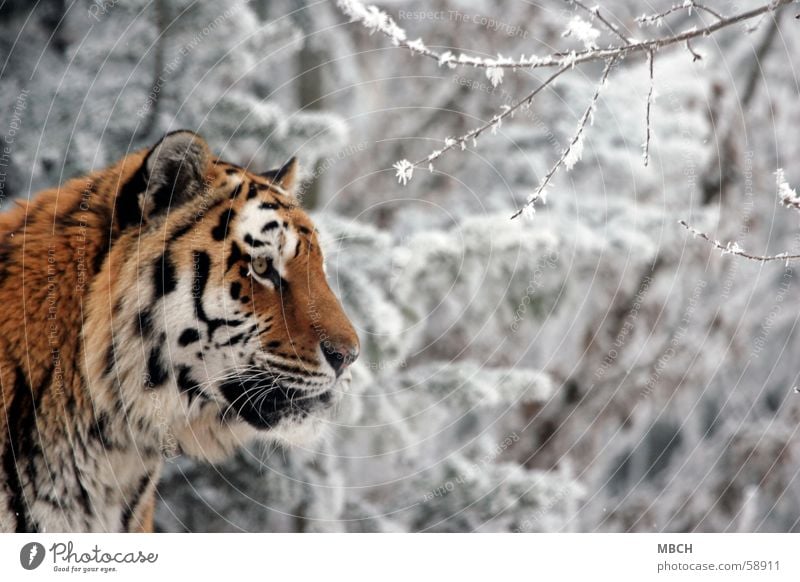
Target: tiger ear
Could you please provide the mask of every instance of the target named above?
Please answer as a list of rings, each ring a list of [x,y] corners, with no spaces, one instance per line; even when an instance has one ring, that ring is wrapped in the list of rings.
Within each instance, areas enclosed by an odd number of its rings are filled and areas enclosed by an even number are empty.
[[[296,184],[297,178],[299,171],[299,164],[296,157],[293,157],[282,166],[278,168],[261,174],[261,176],[271,181],[290,193],[292,193]]]
[[[145,220],[179,206],[199,193],[202,189],[210,155],[209,147],[203,139],[192,131],[181,130],[166,134],[150,151],[146,157],[143,166],[146,188],[139,196],[139,206],[142,216]]]

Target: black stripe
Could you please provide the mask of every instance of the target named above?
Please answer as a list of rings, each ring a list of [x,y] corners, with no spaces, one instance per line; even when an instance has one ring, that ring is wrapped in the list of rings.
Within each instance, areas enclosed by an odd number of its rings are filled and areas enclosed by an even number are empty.
[[[258,248],[264,246],[265,244],[262,240],[254,239],[249,233],[244,235],[244,242],[254,248]]]
[[[144,338],[148,338],[152,335],[153,331],[153,326],[152,315],[149,309],[144,309],[138,313],[137,319],[138,323],[138,328],[140,333],[140,337]]]
[[[273,220],[269,222],[262,227],[261,232],[264,233],[268,231],[279,227],[280,226],[278,221]]]
[[[181,394],[187,394],[189,407],[196,397],[202,400],[209,400],[208,396],[204,393],[198,384],[190,375],[190,369],[186,366],[180,366],[178,372],[177,383]]]
[[[237,281],[231,284],[230,290],[230,294],[233,300],[238,300],[240,296],[241,292],[241,284]]]
[[[284,358],[288,360],[295,360],[306,364],[312,367],[315,367],[319,364],[316,361],[299,355],[294,353],[288,353],[276,351],[274,355]]]
[[[274,263],[272,259],[268,259],[268,268],[265,276],[263,277],[270,281],[281,294],[289,291],[289,282],[282,278],[278,270],[274,267]]]
[[[132,518],[150,484],[151,479],[149,474],[145,474],[140,480],[133,497],[123,512],[121,519],[121,532],[129,532]]]
[[[230,222],[235,218],[236,214],[235,210],[232,207],[221,213],[219,219],[219,223],[212,230],[212,235],[215,241],[222,241],[226,238]]]
[[[194,226],[195,222],[190,222],[173,232],[170,238],[171,241],[175,241],[179,239],[188,233]]]
[[[216,328],[222,325],[222,320],[209,320],[205,312],[202,300],[207,283],[210,276],[211,263],[210,256],[205,252],[201,252],[195,251],[193,264],[196,265],[194,275],[197,281],[193,281],[193,289],[198,289],[194,296],[195,311],[198,319],[206,323],[208,327],[208,339],[210,341]]]
[[[146,158],[144,163],[120,189],[116,197],[115,212],[116,224],[121,231],[133,225],[140,225],[142,222],[142,215],[139,204],[139,195],[145,191],[147,187],[147,179],[145,169]]]
[[[154,286],[155,292],[154,301],[171,292],[177,287],[177,276],[168,251],[156,259],[154,266]]]
[[[106,211],[99,212],[95,205],[87,203],[85,199],[90,199],[92,195],[97,194],[97,185],[91,181],[82,191],[72,208],[55,218],[55,224],[62,229],[71,228],[80,228],[95,231],[100,237],[95,254],[91,261],[92,269],[90,275],[96,275],[100,270],[111,246],[111,220]],[[88,214],[96,216],[99,221],[95,226],[84,215]]]
[[[105,451],[109,451],[114,447],[109,437],[108,417],[105,412],[101,412],[95,415],[94,423],[91,424],[89,428],[89,436],[99,442]]]
[[[230,253],[228,255],[226,263],[226,273],[241,259],[244,257],[238,244],[234,241],[231,245]]]
[[[11,244],[6,240],[0,241],[0,285],[4,282],[8,274],[7,267],[13,262],[12,257],[14,250]]]
[[[77,199],[72,207],[55,218],[55,224],[64,229],[74,227],[93,230],[98,233],[100,238],[95,254],[91,261],[92,269],[91,275],[98,274],[110,249],[111,221],[106,211],[101,212],[96,209],[96,205],[91,205],[86,201],[97,194],[97,184],[91,179],[81,192],[81,196]],[[97,217],[100,222],[96,225],[91,225],[84,215],[91,214]]]
[[[269,361],[266,365],[269,371],[278,370],[276,371],[288,373],[294,377],[292,378],[303,378],[308,379],[325,378],[324,374],[309,372],[309,371],[297,366]]]
[[[215,200],[202,211],[202,215],[203,218],[211,213],[216,208],[221,205],[230,202],[224,198],[219,198]],[[201,216],[199,213],[198,216]]]
[[[195,266],[194,273],[194,277],[197,278],[196,285],[199,292],[194,295],[201,296],[204,291],[210,276],[211,264],[210,256],[205,251],[193,251],[193,263]]]
[[[90,497],[88,492],[84,486],[79,472],[76,476],[76,481],[79,489],[80,495],[79,499],[84,513],[84,518],[88,518],[94,514]],[[73,458],[73,462],[77,472],[78,462],[76,456],[76,451],[74,447],[71,450]]]
[[[161,351],[159,346],[154,346],[150,351],[147,364],[147,368],[151,387],[157,387],[163,384],[167,380],[168,373],[161,362]]]
[[[244,339],[248,339],[252,335],[253,327],[246,330],[239,334],[235,336],[230,337],[228,341],[224,345],[231,347],[238,344]]]
[[[106,351],[105,359],[106,365],[105,363],[104,375],[109,377],[114,370],[115,366],[115,350],[113,337]]]
[[[200,337],[197,329],[191,328],[186,328],[181,334],[178,341],[179,341],[180,346],[185,347],[195,342],[199,341]]]
[[[10,512],[16,519],[16,533],[36,533],[37,529],[35,524],[30,518],[22,482],[21,464],[28,462],[28,476],[30,480],[33,469],[32,465],[35,446],[33,438],[36,427],[35,418],[36,404],[32,391],[25,378],[23,371],[18,365],[15,370],[15,379],[11,405],[6,412],[8,420],[8,440],[3,456],[3,466],[10,494],[9,501]]]

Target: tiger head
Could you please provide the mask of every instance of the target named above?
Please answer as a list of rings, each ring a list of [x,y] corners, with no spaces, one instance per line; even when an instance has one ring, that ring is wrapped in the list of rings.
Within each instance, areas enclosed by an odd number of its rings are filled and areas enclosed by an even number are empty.
[[[349,377],[348,367],[360,352],[357,334],[327,282],[318,232],[295,196],[297,164],[293,161],[276,170],[260,175],[213,157],[206,143],[194,133],[185,131],[168,134],[160,143],[126,164],[125,179],[116,196],[113,221],[117,236],[93,294],[93,318],[103,319],[102,305],[112,306],[108,331],[91,340],[98,346],[109,341],[110,348],[95,365],[97,374],[113,381],[152,418],[153,399],[141,399],[141,392],[158,394],[159,415],[169,417],[170,430],[184,451],[212,459],[219,456],[211,450],[221,446],[224,452],[254,435],[296,443],[318,434]]]

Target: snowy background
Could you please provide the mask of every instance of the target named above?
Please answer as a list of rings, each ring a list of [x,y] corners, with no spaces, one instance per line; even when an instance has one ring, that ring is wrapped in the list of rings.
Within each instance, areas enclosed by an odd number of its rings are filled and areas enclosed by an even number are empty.
[[[330,281],[359,330],[364,351],[354,367],[355,383],[326,439],[307,451],[253,448],[216,467],[181,459],[169,463],[159,489],[157,528],[172,531],[800,531],[800,393],[800,350],[798,281],[791,263],[760,263],[722,254],[677,225],[679,219],[754,253],[800,252],[800,214],[780,206],[774,172],[782,167],[789,185],[800,185],[800,92],[794,66],[800,56],[798,6],[732,26],[692,44],[697,61],[682,44],[656,54],[650,164],[642,163],[649,76],[644,55],[628,57],[612,70],[585,135],[581,161],[556,176],[533,220],[510,220],[565,148],[602,75],[602,61],[577,66],[493,133],[436,161],[434,172],[418,168],[407,186],[398,185],[392,163],[418,159],[485,121],[552,71],[508,70],[496,88],[482,69],[442,67],[349,20],[333,1],[51,0],[0,0],[0,204],[103,166],[179,127],[197,130],[224,158],[264,171],[297,154],[304,168],[303,199],[325,235]],[[410,36],[437,48],[493,58],[582,48],[580,33],[562,37],[577,8],[563,1],[386,0],[380,4]],[[666,35],[714,21],[710,13],[681,10],[657,26],[639,26],[635,17],[669,8],[672,2],[603,1],[602,11],[632,38]],[[727,15],[763,2],[709,0],[708,6]],[[600,45],[618,41],[596,23]]]

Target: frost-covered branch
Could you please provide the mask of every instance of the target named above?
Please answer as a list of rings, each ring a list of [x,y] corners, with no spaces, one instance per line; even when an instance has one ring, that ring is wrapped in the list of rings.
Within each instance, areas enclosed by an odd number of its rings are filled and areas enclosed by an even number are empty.
[[[730,254],[761,262],[776,261],[787,261],[800,259],[800,255],[796,254],[781,253],[774,255],[755,255],[745,251],[741,248],[737,242],[728,242],[724,244],[717,240],[712,238],[707,234],[698,230],[691,226],[683,220],[679,220],[679,224],[692,233],[694,236],[699,237],[706,241],[715,248],[721,251],[722,255]]]
[[[707,234],[696,229],[681,219],[678,223],[691,232],[696,236],[701,238],[706,241],[719,250],[724,254],[730,254],[761,262],[774,261],[787,261],[800,259],[800,255],[796,254],[781,253],[774,255],[754,255],[745,251],[735,242],[728,242],[724,244],[717,240],[712,238]],[[791,188],[786,180],[782,169],[778,168],[775,173],[776,177],[777,192],[779,199],[784,206],[800,210],[800,198],[795,190]]]
[[[649,78],[649,88],[646,105],[645,124],[645,130],[646,134],[645,141],[643,145],[644,153],[643,151],[644,165],[646,167],[649,163],[649,149],[651,138],[651,110],[654,99],[654,53],[651,52],[648,56]]]
[[[640,24],[651,24],[662,25],[665,18],[670,15],[677,12],[687,10],[690,15],[693,9],[706,12],[721,21],[726,20],[718,12],[692,0],[687,0],[683,3],[674,5],[668,9],[660,13],[649,15],[644,14],[635,20]]]
[[[534,97],[547,87],[558,77],[570,68],[564,67],[554,73],[523,98],[511,105],[503,106],[502,111],[496,114],[486,123],[477,127],[457,138],[445,138],[444,147],[433,151],[427,156],[413,163],[407,160],[402,160],[393,165],[397,172],[398,180],[404,185],[411,179],[414,169],[425,165],[432,170],[432,164],[445,153],[455,148],[462,150],[466,149],[467,143],[471,141],[475,146],[479,137],[488,130],[496,132],[502,124],[503,120],[511,116],[521,107],[530,105]]]
[[[399,182],[404,185],[413,177],[414,170],[425,163],[432,172],[434,162],[445,153],[456,148],[465,150],[469,141],[476,145],[478,136],[488,130],[497,131],[504,119],[510,117],[520,107],[531,102],[532,98],[560,75],[579,64],[591,61],[604,60],[607,64],[600,84],[579,125],[578,130],[558,161],[545,176],[538,188],[512,217],[533,214],[536,200],[544,200],[545,189],[562,164],[569,170],[581,158],[584,128],[593,111],[601,89],[613,64],[632,54],[643,53],[647,55],[650,86],[648,91],[645,116],[645,138],[642,145],[644,165],[648,166],[652,127],[651,114],[654,97],[654,58],[659,49],[684,43],[695,61],[701,57],[691,46],[692,39],[706,37],[719,30],[781,8],[794,0],[773,0],[757,7],[727,17],[692,0],[688,0],[664,12],[639,18],[640,24],[659,24],[669,15],[682,10],[707,12],[716,18],[713,23],[667,36],[643,40],[628,39],[611,21],[601,14],[599,6],[591,7],[578,0],[565,0],[587,13],[620,40],[621,44],[600,48],[596,42],[601,33],[588,22],[576,15],[570,21],[562,36],[576,38],[586,47],[579,51],[556,52],[543,56],[531,56],[486,58],[448,51],[442,52],[429,48],[421,38],[409,41],[408,34],[389,15],[372,5],[366,5],[358,0],[337,0],[338,7],[353,21],[358,22],[372,33],[379,32],[391,39],[393,44],[437,61],[438,65],[453,68],[464,65],[483,69],[494,88],[503,81],[505,69],[533,69],[545,67],[558,67],[557,71],[530,93],[511,105],[507,104],[486,123],[457,138],[446,137],[442,148],[415,162],[403,159],[393,165]]]
[[[461,53],[456,56],[450,50],[443,53],[428,48],[423,39],[409,40],[406,31],[402,28],[387,14],[373,5],[365,5],[358,0],[337,0],[337,4],[344,14],[349,17],[352,21],[360,23],[372,33],[379,32],[388,37],[395,46],[407,49],[413,53],[422,55],[437,61],[440,66],[446,65],[452,68],[463,65],[486,68],[486,74],[495,86],[502,80],[502,68],[533,67],[539,62],[535,56],[528,59],[523,56],[516,60],[504,57],[500,55],[496,58],[484,58]],[[551,63],[550,67],[558,64]]]
[[[406,32],[389,15],[372,5],[366,5],[358,0],[337,0],[338,7],[353,21],[359,22],[372,33],[379,32],[388,37],[394,45],[437,61],[440,67],[445,65],[451,68],[466,66],[486,68],[488,77],[492,79],[498,69],[528,69],[571,66],[591,61],[605,60],[637,53],[649,53],[673,45],[686,43],[695,38],[706,37],[717,31],[737,23],[746,21],[789,4],[794,0],[773,0],[755,8],[726,17],[702,5],[688,1],[661,14],[639,17],[640,24],[657,23],[673,12],[684,9],[695,9],[704,11],[715,16],[716,20],[709,25],[693,28],[670,36],[637,41],[630,41],[621,45],[602,48],[592,46],[580,51],[558,52],[543,56],[534,55],[511,58],[500,55],[495,58],[485,58],[450,51],[440,52],[429,48],[421,38],[410,41]],[[599,11],[588,9],[597,15]]]
[[[534,205],[537,200],[547,201],[545,191],[551,180],[561,166],[564,165],[569,171],[582,156],[584,136],[584,130],[588,121],[592,118],[601,90],[606,84],[609,73],[617,59],[611,59],[606,66],[589,105],[580,120],[576,131],[568,146],[562,153],[559,159],[543,178],[536,191],[529,196],[525,204],[511,216],[511,220],[523,214],[529,217],[535,212]]]

